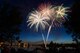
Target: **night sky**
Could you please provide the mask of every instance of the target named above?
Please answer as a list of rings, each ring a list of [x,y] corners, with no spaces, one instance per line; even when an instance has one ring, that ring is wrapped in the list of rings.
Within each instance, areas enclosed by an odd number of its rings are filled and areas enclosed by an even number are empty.
[[[20,28],[22,29],[20,30],[22,30],[20,34],[20,38],[21,40],[31,42],[42,41],[42,37],[40,32],[35,32],[35,29],[31,29],[28,27],[26,22],[28,17],[29,12],[30,12],[36,9],[41,3],[46,2],[46,3],[49,2],[54,5],[55,3],[55,5],[59,5],[63,4],[63,6],[67,7],[71,7],[73,5],[74,1],[72,0],[6,0],[6,2],[7,2],[11,5],[13,5],[20,8],[20,10],[22,13],[23,21]],[[72,39],[70,35],[72,34],[68,34],[67,35],[66,30],[63,26],[61,27],[56,28],[54,29],[53,27],[50,33],[49,40],[50,41],[61,43],[68,43],[72,42]],[[46,37],[47,32],[46,30],[43,32]],[[3,1],[0,0],[1,4]]]

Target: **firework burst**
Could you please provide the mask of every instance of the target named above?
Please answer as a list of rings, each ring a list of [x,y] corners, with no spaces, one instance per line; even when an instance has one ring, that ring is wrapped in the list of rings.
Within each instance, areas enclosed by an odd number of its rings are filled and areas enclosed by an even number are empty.
[[[30,24],[27,25],[31,27],[30,28],[33,26],[35,26],[36,30],[37,30],[37,32],[39,27],[43,29],[45,29],[45,26],[49,26],[48,22],[46,21],[50,18],[46,17],[46,18],[41,15],[42,14],[37,11],[33,11],[30,15],[28,21],[26,21]]]
[[[63,5],[59,6],[55,6],[54,8],[56,12],[55,17],[58,18],[62,18],[65,19],[63,18],[67,16],[66,12],[70,12],[66,9],[69,9],[69,7],[63,7]]]
[[[45,41],[45,39],[43,33],[42,34],[43,40],[46,47],[46,43],[47,41],[52,27],[57,27],[55,26],[60,27],[63,22],[64,20],[65,22],[65,17],[67,16],[66,12],[70,12],[66,9],[68,9],[68,7],[64,7],[61,5],[62,6],[58,6],[52,7],[54,6],[49,3],[47,4],[44,3],[40,5],[37,10],[34,11],[30,13],[29,18],[27,22],[28,22],[28,27],[29,25],[31,29],[33,26],[34,26],[37,32],[39,28],[41,29],[45,29],[47,25],[48,27],[49,25],[47,36]],[[50,21],[50,23],[47,22]]]
[[[38,8],[38,9],[42,15],[42,16],[46,16],[50,18],[53,13],[54,16],[54,12],[53,7],[50,3],[44,4],[46,3],[42,3]]]

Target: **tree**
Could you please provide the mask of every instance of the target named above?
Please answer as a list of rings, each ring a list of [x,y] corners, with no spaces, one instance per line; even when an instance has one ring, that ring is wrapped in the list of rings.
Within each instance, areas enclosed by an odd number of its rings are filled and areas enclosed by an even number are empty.
[[[72,37],[75,42],[76,40],[76,43],[78,43],[80,39],[80,6],[79,8],[80,4],[80,1],[76,0],[72,7],[71,8],[71,12],[69,14],[68,20],[66,20],[66,22],[64,24],[65,28],[66,28],[68,33],[72,34]]]
[[[0,11],[0,40],[4,41],[8,41],[12,42],[12,41],[16,40],[17,37],[20,37],[18,36],[21,30],[20,29],[20,25],[22,21],[21,13],[18,8],[14,6],[10,6],[9,4],[5,3],[2,5],[1,4]]]

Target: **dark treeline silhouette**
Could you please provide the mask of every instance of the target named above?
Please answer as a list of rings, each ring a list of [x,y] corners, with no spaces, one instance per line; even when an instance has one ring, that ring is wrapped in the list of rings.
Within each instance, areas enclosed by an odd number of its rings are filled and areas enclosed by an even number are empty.
[[[80,53],[80,6],[79,8],[80,4],[80,1],[79,0],[75,0],[75,1],[72,7],[71,8],[71,12],[69,14],[68,20],[66,20],[66,22],[64,24],[65,28],[66,28],[68,33],[71,34],[72,34],[73,42],[74,40],[77,44],[77,50],[76,48],[77,53]]]
[[[44,48],[44,46],[41,47],[43,48],[37,48],[31,51],[26,50],[27,52],[28,53],[80,53],[75,51],[77,50],[75,49],[74,49],[76,45],[76,44],[71,43],[73,44],[63,44],[53,43],[52,41],[46,46],[49,48]],[[24,51],[23,49],[22,51]],[[25,51],[24,53],[26,53]],[[44,45],[44,44],[43,43],[43,45]],[[73,45],[73,46],[72,47],[72,45]],[[68,48],[69,47],[71,48]]]
[[[72,33],[72,37],[74,41],[76,41],[77,44],[78,42],[78,41],[80,38],[80,6],[79,8],[80,4],[80,1],[76,0],[72,7],[71,8],[71,12],[69,14],[68,20],[66,20],[66,22],[64,24],[65,28],[66,28],[68,33]]]
[[[2,4],[0,4],[0,43],[2,41],[6,41],[11,42],[15,40],[18,40],[19,39],[19,35],[17,34],[19,34],[21,30],[20,29],[20,25],[22,21],[21,12],[18,10],[20,9],[14,6],[9,5],[9,4],[5,2]]]

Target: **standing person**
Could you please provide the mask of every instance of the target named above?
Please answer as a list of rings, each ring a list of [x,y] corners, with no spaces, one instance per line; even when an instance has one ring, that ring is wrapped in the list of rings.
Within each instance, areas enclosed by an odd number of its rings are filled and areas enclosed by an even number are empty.
[[[2,49],[0,45],[0,53],[1,53]]]
[[[16,53],[16,51],[14,47],[11,47],[10,53]]]

